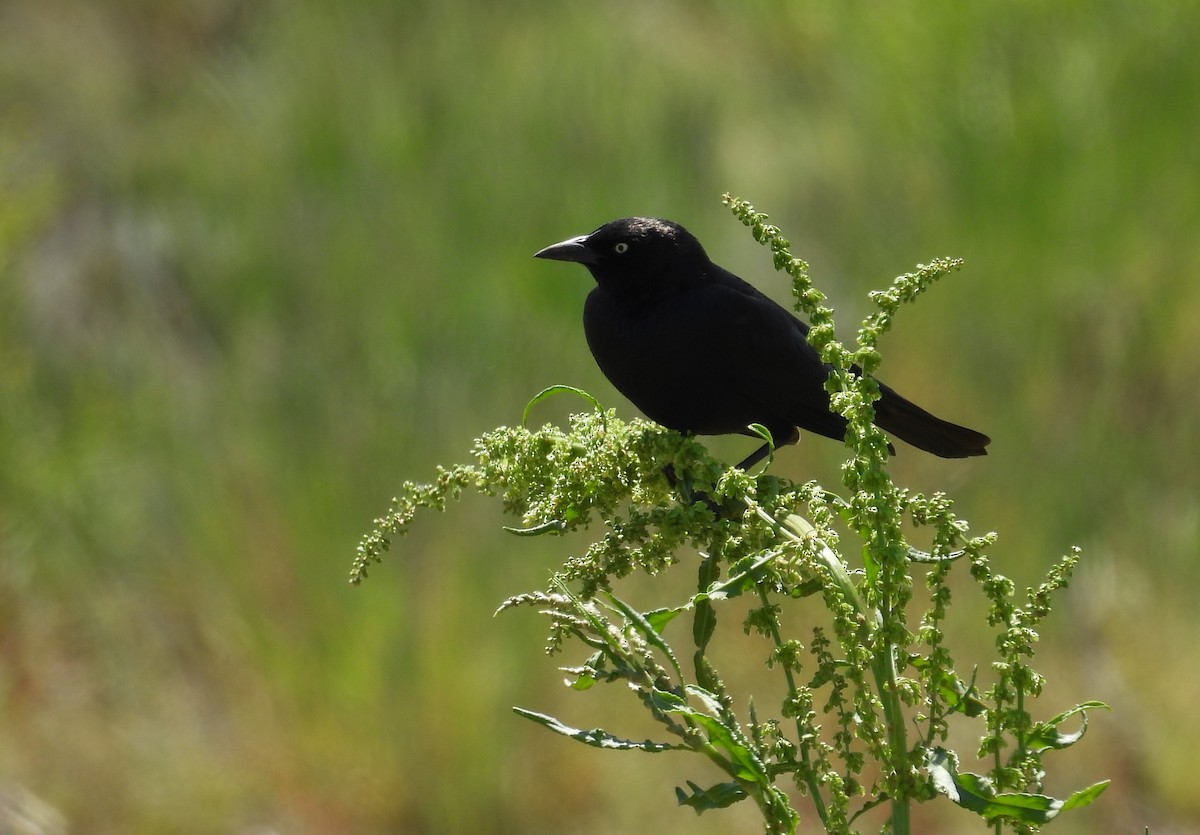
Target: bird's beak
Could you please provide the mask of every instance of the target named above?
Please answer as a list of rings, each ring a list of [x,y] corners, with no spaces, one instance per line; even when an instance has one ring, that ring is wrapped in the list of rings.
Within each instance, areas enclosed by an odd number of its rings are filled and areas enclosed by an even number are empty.
[[[562,241],[542,249],[535,253],[534,257],[539,258],[572,262],[588,265],[596,263],[597,257],[595,251],[588,247],[587,243],[589,236],[585,235]]]

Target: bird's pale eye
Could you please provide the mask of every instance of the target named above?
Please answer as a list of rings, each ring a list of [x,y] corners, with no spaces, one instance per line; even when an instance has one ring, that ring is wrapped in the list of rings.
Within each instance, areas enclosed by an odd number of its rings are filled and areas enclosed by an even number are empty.
[[[624,254],[629,248],[628,243],[622,241],[615,244],[614,251],[618,254]]]

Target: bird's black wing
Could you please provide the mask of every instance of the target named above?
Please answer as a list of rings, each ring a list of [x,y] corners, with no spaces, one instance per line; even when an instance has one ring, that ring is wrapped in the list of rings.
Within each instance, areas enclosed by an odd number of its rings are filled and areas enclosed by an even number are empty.
[[[846,420],[829,409],[829,397],[824,386],[830,370],[805,338],[809,328],[788,311],[732,273],[712,265],[701,288],[691,291],[686,307],[705,343],[700,349],[713,376],[713,390],[724,392],[732,400],[744,404],[754,420],[767,426],[780,442],[796,427],[838,440],[844,439]]]

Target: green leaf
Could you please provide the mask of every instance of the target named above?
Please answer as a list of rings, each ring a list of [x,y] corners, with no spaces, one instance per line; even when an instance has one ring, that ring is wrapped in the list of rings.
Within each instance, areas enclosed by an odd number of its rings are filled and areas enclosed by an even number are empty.
[[[765,765],[754,751],[751,744],[731,717],[727,719],[719,698],[712,693],[694,685],[688,685],[685,689],[688,696],[694,697],[703,703],[705,710],[701,711],[690,706],[681,698],[674,707],[662,707],[664,711],[677,713],[688,716],[692,722],[704,731],[710,745],[725,755],[727,759],[726,770],[737,779],[757,783],[765,787],[771,784]],[[655,690],[655,697],[661,691]]]
[[[1076,706],[1055,716],[1045,722],[1034,724],[1026,738],[1026,746],[1038,753],[1051,749],[1061,750],[1071,746],[1084,736],[1088,726],[1086,711],[1090,709],[1110,709],[1105,703],[1097,701],[1089,701]],[[1081,716],[1081,725],[1079,730],[1072,733],[1063,733],[1058,730],[1058,725],[1077,714]]]
[[[719,719],[705,714],[696,712],[691,714],[692,720],[704,730],[710,744],[726,756],[726,770],[737,779],[760,784],[766,787],[770,783],[765,767],[745,742]]]
[[[799,584],[788,589],[788,595],[794,599],[798,599],[820,593],[824,587],[820,579],[816,578],[804,581]]]
[[[1083,789],[1076,791],[1064,802],[1060,811],[1076,808],[1081,808],[1090,804],[1105,791],[1112,781],[1104,780]]]
[[[764,425],[757,423],[751,423],[746,427],[749,431],[763,440],[768,446],[768,453],[759,470],[759,474],[764,474],[773,461],[776,450],[776,446],[772,434]]]
[[[654,609],[643,614],[645,618],[655,631],[660,632],[676,617],[689,609],[691,605],[686,605],[678,607]]]
[[[1064,810],[1088,805],[1107,788],[1109,781],[1100,782],[1074,793],[1065,801],[1045,795],[1032,793],[995,793],[989,780],[984,776],[972,773],[959,773],[957,756],[951,751],[938,747],[926,753],[926,769],[936,789],[962,807],[974,812],[990,822],[1000,818],[1012,820],[1031,826],[1042,826]]]
[[[605,593],[606,597],[617,611],[621,613],[645,638],[651,645],[663,653],[669,661],[677,677],[682,680],[682,671],[674,652],[662,637],[653,624],[642,614],[611,593]]]
[[[522,414],[522,427],[526,426],[529,415],[534,406],[554,395],[565,393],[573,394],[582,398],[588,402],[598,411],[602,411],[603,407],[594,397],[584,390],[575,387],[558,384],[544,389],[533,397],[526,405]]]
[[[729,782],[717,784],[706,789],[702,788],[692,781],[687,781],[691,794],[686,793],[682,788],[676,787],[676,794],[679,805],[691,807],[698,815],[712,809],[724,808],[744,799],[748,796],[744,789],[736,782]]]
[[[722,582],[715,584],[705,592],[698,595],[694,600],[697,604],[702,601],[730,599],[754,589],[757,581],[750,571],[734,574]]]
[[[701,701],[704,707],[712,717],[721,717],[723,713],[722,705],[719,698],[716,694],[701,687],[693,685],[686,685],[685,692]]]
[[[580,692],[588,690],[601,681],[593,674],[589,673],[578,673],[575,678],[567,683],[570,688]]]
[[[774,448],[774,443],[772,433],[764,425],[757,423],[750,423],[747,427],[753,434],[759,437],[771,445],[772,451]]]
[[[664,712],[690,714],[695,713],[683,697],[675,693],[657,688],[652,688],[650,697],[651,703],[655,709]]]
[[[716,612],[708,598],[710,588],[719,577],[719,564],[713,556],[704,555],[698,570],[698,586],[700,593],[692,599],[695,609],[693,620],[693,640],[697,650],[704,652],[715,629],[716,623]]]
[[[655,742],[650,740],[634,741],[619,738],[599,728],[584,730],[568,726],[553,717],[520,708],[514,707],[514,712],[556,733],[566,736],[593,747],[615,750],[638,750],[654,753],[658,753],[671,750],[680,750],[686,747],[679,744]]]
[[[703,596],[714,601],[736,597],[745,592],[754,590],[767,574],[767,566],[779,556],[777,551],[772,550],[752,561],[748,558],[740,560],[731,566],[731,575],[723,582],[713,582],[707,589]]]
[[[525,537],[530,537],[539,536],[548,533],[561,533],[567,528],[566,523],[560,520],[552,520],[536,526],[525,528],[519,528],[507,526],[503,526],[503,530],[515,535]]]

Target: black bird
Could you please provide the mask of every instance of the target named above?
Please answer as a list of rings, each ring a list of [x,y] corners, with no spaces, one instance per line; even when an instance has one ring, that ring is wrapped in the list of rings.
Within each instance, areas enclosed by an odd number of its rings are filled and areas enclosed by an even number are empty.
[[[584,326],[587,342],[600,368],[617,389],[657,423],[682,432],[700,434],[749,434],[748,425],[755,422],[768,428],[777,446],[797,442],[800,428],[840,441],[845,438],[846,419],[832,410],[825,382],[830,370],[806,339],[809,326],[734,274],[711,262],[698,240],[679,224],[661,219],[635,217],[612,220],[588,235],[572,238],[540,250],[534,257],[581,263],[597,281],[584,306]],[[976,431],[939,419],[880,383],[881,397],[875,404],[877,426],[914,446],[944,458],[984,455],[991,439]],[[766,445],[739,465],[746,468],[768,454]]]

